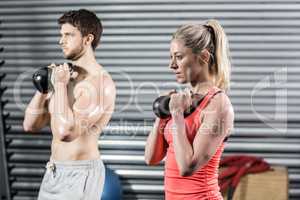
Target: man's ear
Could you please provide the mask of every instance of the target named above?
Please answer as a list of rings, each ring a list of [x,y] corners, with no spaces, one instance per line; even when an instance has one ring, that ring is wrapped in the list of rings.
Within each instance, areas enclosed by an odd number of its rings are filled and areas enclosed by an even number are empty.
[[[88,34],[86,37],[86,44],[92,44],[92,43],[94,39],[94,35],[92,34]]]
[[[203,62],[207,64],[208,64],[210,59],[210,54],[207,49],[205,49],[201,51],[200,56],[199,56],[201,61],[199,62]]]

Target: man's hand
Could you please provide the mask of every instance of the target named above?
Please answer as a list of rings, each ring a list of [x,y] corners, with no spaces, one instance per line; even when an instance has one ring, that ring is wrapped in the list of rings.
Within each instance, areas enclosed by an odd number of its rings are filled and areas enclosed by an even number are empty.
[[[54,82],[54,84],[59,83],[64,83],[66,85],[69,83],[71,75],[70,76],[70,72],[68,64],[64,63],[63,65],[59,65],[53,68]]]

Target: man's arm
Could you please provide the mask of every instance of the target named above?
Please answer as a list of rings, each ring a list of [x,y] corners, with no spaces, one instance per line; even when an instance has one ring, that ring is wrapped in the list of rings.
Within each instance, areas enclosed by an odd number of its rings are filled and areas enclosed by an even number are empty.
[[[79,136],[86,133],[90,127],[94,126],[97,121],[107,112],[111,112],[110,108],[114,105],[116,93],[115,86],[112,80],[108,76],[104,75],[96,76],[81,83],[74,89],[75,101],[72,107],[69,104],[67,94],[67,89],[66,84],[61,83],[55,84],[55,91],[56,95],[54,98],[55,109],[54,118],[52,126],[59,133],[61,141],[71,141],[75,139]]]
[[[49,94],[43,94],[38,91],[37,90],[34,96],[27,107],[25,111],[25,114],[23,123],[23,127],[26,133],[27,132],[35,132],[39,130],[49,124],[50,119],[50,115],[47,108],[48,102],[47,95]]]

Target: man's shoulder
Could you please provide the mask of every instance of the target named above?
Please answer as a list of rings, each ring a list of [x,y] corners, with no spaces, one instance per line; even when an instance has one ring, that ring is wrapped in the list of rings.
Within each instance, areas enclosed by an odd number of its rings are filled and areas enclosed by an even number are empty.
[[[111,76],[107,71],[102,68],[98,69],[97,69],[94,74],[90,75],[91,76],[86,77],[85,81],[90,84],[91,84],[96,88],[100,89],[101,90],[103,89],[108,90],[112,93],[115,93],[116,89],[116,88],[115,84]]]

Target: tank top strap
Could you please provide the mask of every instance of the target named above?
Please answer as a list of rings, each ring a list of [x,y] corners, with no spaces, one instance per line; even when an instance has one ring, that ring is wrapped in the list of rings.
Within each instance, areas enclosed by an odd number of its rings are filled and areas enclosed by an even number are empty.
[[[201,103],[200,104],[197,108],[196,111],[198,112],[204,109],[208,104],[213,97],[217,94],[221,92],[222,92],[222,90],[216,87],[212,87],[205,96]]]

